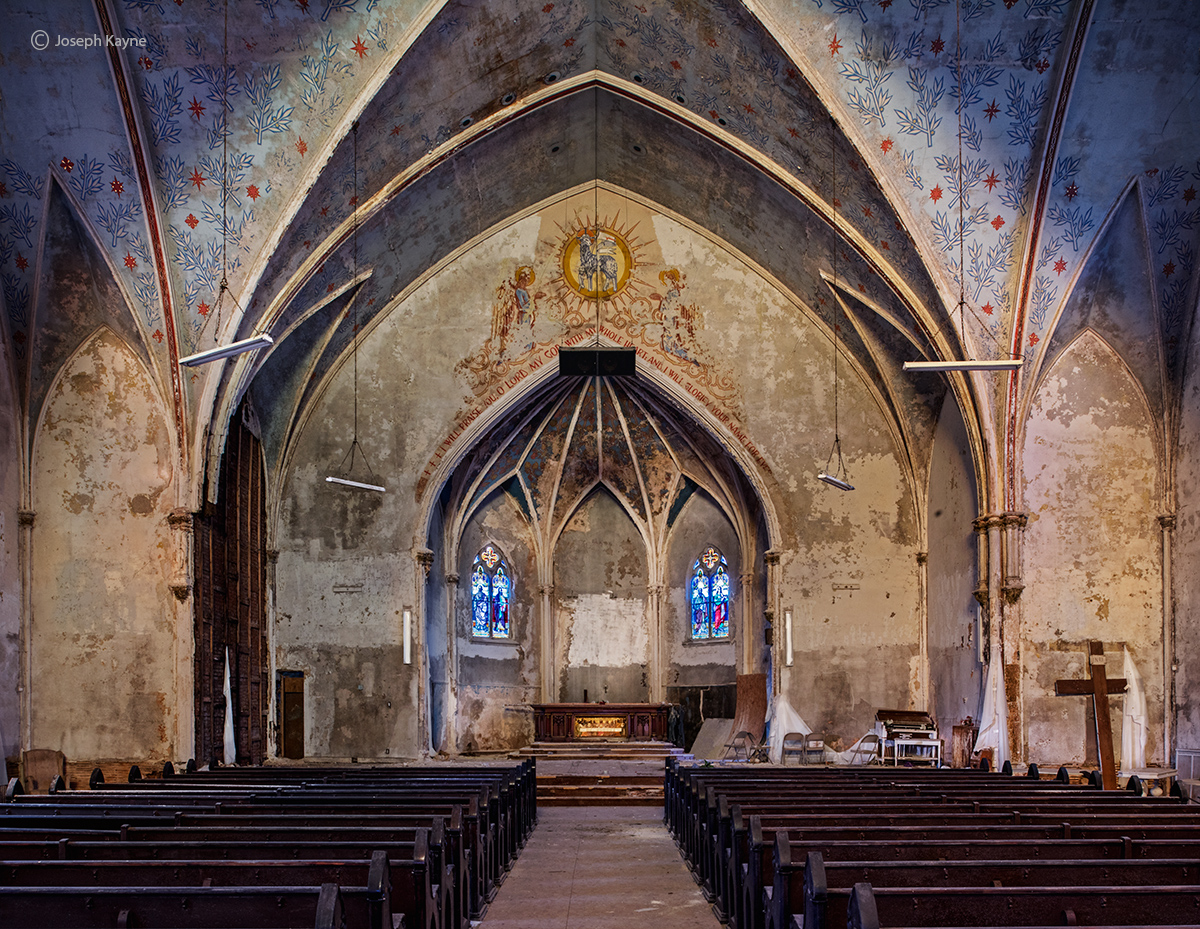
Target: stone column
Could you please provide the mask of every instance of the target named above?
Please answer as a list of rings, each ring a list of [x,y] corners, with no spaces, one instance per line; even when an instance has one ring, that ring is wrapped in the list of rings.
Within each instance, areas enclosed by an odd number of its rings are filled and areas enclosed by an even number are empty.
[[[553,596],[554,588],[552,584],[543,584],[538,587],[540,598],[539,659],[540,693],[540,703],[556,703],[556,693],[558,679],[555,654],[555,629],[553,607]]]
[[[446,621],[447,647],[446,669],[447,679],[446,710],[447,727],[446,752],[452,757],[458,757],[457,734],[457,701],[458,676],[457,655],[457,586],[461,577],[456,573],[449,571],[446,575],[447,593],[447,617]]]
[[[1022,563],[1023,533],[1028,521],[1027,513],[1007,512],[996,517],[1001,534],[1002,581],[1001,590],[1001,632],[1005,677],[1005,689],[1009,710],[1009,741],[1014,760],[1025,761],[1023,714],[1023,684],[1021,638],[1021,615],[1019,601],[1024,588]]]
[[[282,719],[282,706],[277,704],[277,700],[281,700],[281,695],[277,695],[276,686],[278,668],[276,650],[274,646],[277,612],[277,567],[280,554],[279,549],[267,549],[264,554],[265,594],[264,620],[267,631],[267,652],[266,661],[269,682],[267,731],[268,735],[268,756],[282,756],[281,734],[278,720]]]
[[[418,731],[424,734],[423,739],[425,746],[423,754],[432,754],[432,734],[429,727],[430,713],[429,705],[431,696],[429,691],[428,652],[425,624],[424,619],[427,607],[427,584],[434,561],[434,553],[430,550],[422,548],[415,552],[416,569],[414,573],[415,593],[415,605],[412,612],[410,631],[415,658],[413,665],[417,677]]]
[[[1163,764],[1168,767],[1172,766],[1176,698],[1175,621],[1172,562],[1173,554],[1173,531],[1176,525],[1176,514],[1162,514],[1158,518],[1162,534],[1162,594],[1163,630],[1162,634],[1163,690]]]
[[[930,691],[929,614],[927,598],[928,584],[928,552],[916,552],[918,592],[917,601],[920,610],[919,631],[919,651],[918,684],[921,692],[916,702],[917,709],[929,712],[932,702]]]
[[[780,552],[773,550],[764,553],[764,565],[766,575],[764,609],[763,616],[765,624],[771,625],[771,639],[769,643],[771,658],[771,693],[777,695],[782,692],[782,669],[786,660],[784,652],[786,631],[777,627],[784,619],[784,612],[779,600],[779,578]]]
[[[195,638],[194,602],[192,596],[194,573],[194,535],[195,525],[193,513],[184,508],[175,508],[166,516],[172,539],[172,560],[168,585],[174,597],[174,669],[176,713],[176,731],[174,739],[178,756],[187,757],[194,755],[195,730],[194,642]]]
[[[648,694],[649,702],[661,702],[664,698],[664,678],[663,659],[668,650],[665,641],[665,632],[662,621],[662,597],[664,589],[663,585],[648,585],[647,590],[647,600],[648,626],[650,633],[650,651],[649,662],[650,668]]]
[[[747,570],[740,574],[738,580],[739,585],[738,600],[740,605],[738,631],[741,673],[754,673],[760,670],[761,662],[761,636],[758,630],[757,614],[754,601],[754,572]]]
[[[21,663],[21,678],[18,688],[21,694],[21,747],[26,750],[33,749],[32,692],[33,669],[32,664],[32,536],[35,513],[29,510],[18,510],[19,537],[18,542],[18,553],[22,590],[21,614],[22,618],[21,629],[22,642]]]

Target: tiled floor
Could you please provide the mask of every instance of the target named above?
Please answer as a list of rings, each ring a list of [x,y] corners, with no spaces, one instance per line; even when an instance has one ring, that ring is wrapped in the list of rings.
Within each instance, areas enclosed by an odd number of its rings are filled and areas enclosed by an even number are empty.
[[[481,929],[662,929],[716,929],[720,926],[661,821],[661,809],[650,807],[550,807],[539,810],[539,824],[482,920]]]

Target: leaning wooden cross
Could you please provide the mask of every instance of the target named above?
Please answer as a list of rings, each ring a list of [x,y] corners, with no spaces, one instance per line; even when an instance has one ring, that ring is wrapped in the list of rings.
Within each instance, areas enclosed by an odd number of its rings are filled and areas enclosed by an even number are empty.
[[[1109,702],[1109,695],[1123,693],[1126,688],[1126,680],[1122,678],[1108,679],[1106,675],[1104,650],[1101,642],[1093,641],[1089,643],[1091,677],[1086,679],[1068,679],[1055,681],[1055,695],[1092,696],[1101,766],[1103,789],[1109,790],[1118,788],[1114,755]]]

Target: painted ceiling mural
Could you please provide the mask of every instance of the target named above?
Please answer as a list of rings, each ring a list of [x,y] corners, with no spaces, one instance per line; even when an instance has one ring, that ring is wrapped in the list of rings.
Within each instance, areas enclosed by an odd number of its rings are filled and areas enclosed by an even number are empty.
[[[123,0],[37,4],[7,0],[3,65],[5,110],[0,118],[0,281],[9,346],[20,366],[29,364],[43,242],[53,221],[52,189],[61,189],[124,297],[165,382],[174,377],[173,356],[256,331],[303,333],[312,340],[313,376],[327,372],[351,342],[350,322],[328,309],[361,276],[360,324],[391,307],[423,271],[512,215],[571,187],[605,179],[686,214],[690,181],[695,221],[729,240],[785,284],[807,311],[832,323],[829,272],[925,355],[936,348],[999,356],[1017,339],[1027,359],[1036,361],[1096,239],[1127,193],[1137,199],[1144,222],[1166,364],[1176,368],[1196,295],[1195,255],[1200,227],[1200,111],[1193,72],[1200,20],[1183,0],[722,0],[716,2],[579,0],[419,3],[415,0]],[[476,386],[495,372],[495,357],[529,336],[527,311],[560,304],[581,261],[595,262],[594,289],[612,257],[630,302],[655,293],[676,325],[675,355],[688,356],[687,268],[636,269],[636,235],[614,221],[610,230],[572,228],[575,272],[517,265],[497,293],[497,325],[463,370]],[[757,218],[749,183],[720,182],[742,170],[771,180],[753,191],[792,205],[808,225],[801,235]],[[189,421],[202,430],[209,412],[195,408],[205,378],[229,378],[228,371],[186,370],[182,390]],[[697,175],[680,178],[663,152],[680,165],[693,152]],[[888,339],[864,337],[849,348],[868,354]],[[823,227],[832,215],[844,231],[838,246]],[[295,379],[292,401],[311,388]],[[952,338],[962,319],[966,349]]]

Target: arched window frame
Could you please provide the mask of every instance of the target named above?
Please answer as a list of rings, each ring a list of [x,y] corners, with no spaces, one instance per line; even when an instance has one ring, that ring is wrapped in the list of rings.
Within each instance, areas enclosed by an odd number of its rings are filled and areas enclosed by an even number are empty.
[[[687,590],[689,641],[699,643],[726,642],[732,638],[731,615],[732,588],[727,560],[721,551],[714,545],[706,545],[694,561],[688,579]]]
[[[493,542],[488,542],[478,551],[473,559],[469,577],[471,638],[479,641],[512,642],[512,606],[515,590],[515,578],[509,562],[500,547]]]

